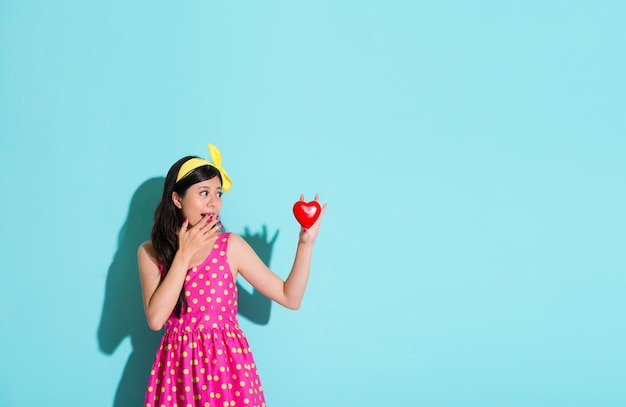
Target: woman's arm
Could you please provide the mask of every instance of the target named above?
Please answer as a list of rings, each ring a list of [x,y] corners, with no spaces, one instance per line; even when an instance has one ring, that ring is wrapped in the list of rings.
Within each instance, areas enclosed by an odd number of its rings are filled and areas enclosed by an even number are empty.
[[[186,219],[178,233],[179,246],[171,265],[164,278],[162,280],[157,260],[156,251],[151,242],[147,242],[141,245],[138,250],[138,264],[142,289],[142,295],[145,313],[148,324],[152,330],[160,330],[163,326],[175,307],[185,280],[187,270],[191,267],[194,256],[203,250],[212,247],[219,233],[219,229],[213,227],[219,221],[215,219],[200,222],[192,227],[188,227],[188,223]]]
[[[301,230],[293,265],[287,279],[283,280],[266,266],[244,239],[235,234],[230,234],[228,254],[231,265],[257,290],[269,298],[290,309],[298,309],[301,304],[309,278],[314,243],[327,205],[323,205],[320,216],[312,227],[307,230]]]
[[[151,242],[146,242],[139,247],[137,256],[142,290],[142,295],[145,313],[148,324],[150,328],[156,331],[161,329],[172,312],[178,300],[182,286],[183,286],[190,259],[178,251],[167,274],[162,281],[159,268],[157,263],[155,250]]]

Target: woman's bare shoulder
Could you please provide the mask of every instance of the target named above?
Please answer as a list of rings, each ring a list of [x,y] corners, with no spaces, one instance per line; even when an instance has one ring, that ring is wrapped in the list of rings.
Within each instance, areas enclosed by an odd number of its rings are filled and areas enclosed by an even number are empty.
[[[143,255],[147,255],[149,257],[154,260],[156,259],[156,251],[151,241],[146,241],[139,246],[138,250],[138,254],[139,256]]]
[[[228,239],[228,246],[229,248],[233,248],[238,250],[242,248],[243,247],[248,246],[248,244],[244,238],[236,233],[232,232],[229,232]]]

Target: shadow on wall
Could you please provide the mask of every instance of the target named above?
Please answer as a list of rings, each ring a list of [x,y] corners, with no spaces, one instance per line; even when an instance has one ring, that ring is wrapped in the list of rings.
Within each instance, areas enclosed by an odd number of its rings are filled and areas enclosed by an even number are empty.
[[[103,308],[97,335],[100,351],[108,355],[112,355],[127,335],[130,339],[132,350],[120,380],[114,400],[113,407],[143,406],[147,381],[154,357],[163,332],[152,331],[148,326],[144,316],[136,253],[140,244],[149,239],[153,223],[153,216],[163,190],[164,177],[148,179],[137,189],[131,201],[127,218],[118,236],[118,248],[108,271]],[[264,325],[270,321],[271,301],[256,290],[249,292],[237,283],[239,294],[239,314],[257,324]],[[264,225],[262,232],[254,235],[246,228],[242,236],[255,250],[261,259],[269,266],[273,247],[278,235],[278,230],[270,241],[267,237],[267,230]]]

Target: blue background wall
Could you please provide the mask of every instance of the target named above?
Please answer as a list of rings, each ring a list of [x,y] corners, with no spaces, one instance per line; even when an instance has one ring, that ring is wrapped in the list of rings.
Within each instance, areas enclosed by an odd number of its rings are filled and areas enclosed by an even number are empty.
[[[302,309],[296,313],[251,297],[253,308],[240,318],[255,354],[270,407],[315,406],[626,406],[626,251],[626,192],[625,5],[616,1],[463,1],[255,2],[211,1],[0,1],[0,215],[2,266],[0,288],[0,406],[129,406],[144,394],[145,370],[158,337],[147,329],[141,309],[135,258],[136,246],[147,237],[161,181],[170,165],[184,154],[206,155],[206,142],[218,145],[235,186],[225,197],[223,218],[228,229],[260,242],[276,239],[266,257],[278,274],[287,276],[299,231],[290,209],[301,192],[310,200],[318,192],[329,207],[315,251],[312,276]]]

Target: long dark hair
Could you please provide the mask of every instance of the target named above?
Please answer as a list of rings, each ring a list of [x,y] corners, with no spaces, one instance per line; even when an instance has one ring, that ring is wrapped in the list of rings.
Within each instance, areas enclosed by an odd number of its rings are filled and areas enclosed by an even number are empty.
[[[151,240],[156,252],[157,259],[162,269],[162,279],[166,275],[170,268],[178,247],[178,236],[177,232],[184,221],[181,210],[174,205],[172,195],[175,191],[182,199],[190,186],[217,176],[222,181],[219,171],[214,167],[207,165],[196,168],[176,183],[176,178],[181,167],[184,163],[195,156],[186,156],[177,161],[169,170],[165,180],[162,198],[155,211],[154,218],[154,225],[151,234]],[[186,301],[183,287],[180,292],[178,300],[173,312],[178,317],[186,310]]]

